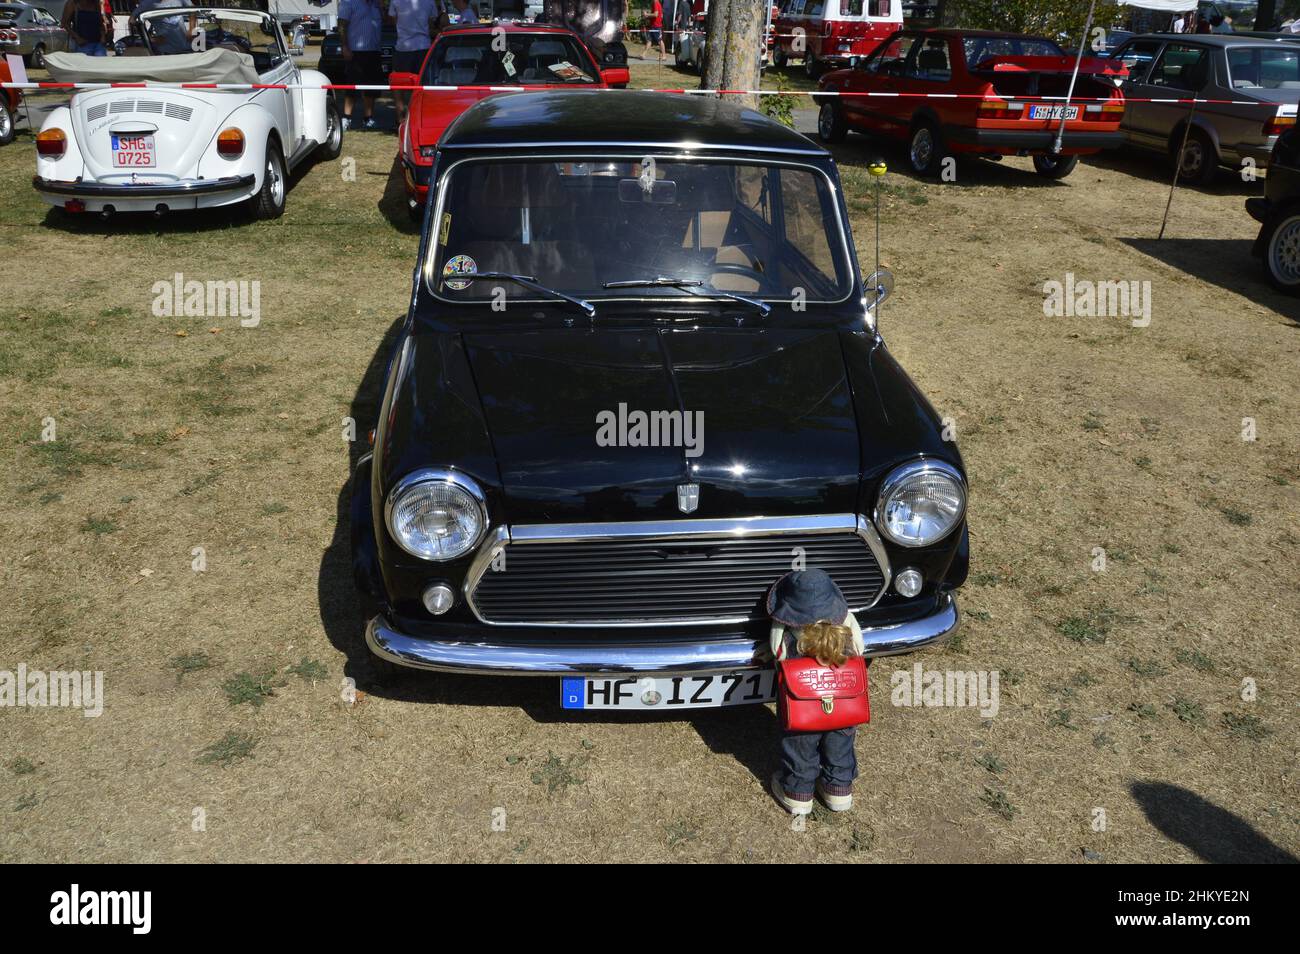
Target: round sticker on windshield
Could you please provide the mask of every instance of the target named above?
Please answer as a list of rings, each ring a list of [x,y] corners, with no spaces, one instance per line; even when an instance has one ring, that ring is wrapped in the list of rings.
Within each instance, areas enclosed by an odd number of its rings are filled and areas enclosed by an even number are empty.
[[[459,291],[469,287],[473,282],[452,280],[447,276],[460,275],[473,275],[477,273],[476,261],[467,255],[455,255],[448,259],[444,266],[443,273],[445,287],[449,289]]]

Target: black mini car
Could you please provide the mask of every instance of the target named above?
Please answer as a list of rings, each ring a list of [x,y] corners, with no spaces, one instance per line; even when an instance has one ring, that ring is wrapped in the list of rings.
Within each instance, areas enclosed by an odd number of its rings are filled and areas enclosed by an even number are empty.
[[[372,453],[360,459],[352,487],[353,560],[358,586],[375,611],[365,633],[371,651],[392,664],[449,672],[561,675],[565,707],[668,708],[764,701],[772,696],[765,595],[791,569],[822,567],[837,581],[861,625],[868,657],[903,652],[941,642],[958,626],[954,592],[967,576],[966,480],[960,455],[936,414],[878,337],[875,314],[890,280],[861,275],[835,164],[822,147],[756,112],[712,99],[670,94],[565,90],[493,97],[468,109],[439,142],[409,312],[389,361]]]
[[[1269,162],[1264,197],[1247,199],[1246,207],[1251,216],[1262,224],[1252,252],[1263,260],[1267,277],[1274,287],[1292,294],[1300,294],[1300,128],[1294,126],[1277,139]]]

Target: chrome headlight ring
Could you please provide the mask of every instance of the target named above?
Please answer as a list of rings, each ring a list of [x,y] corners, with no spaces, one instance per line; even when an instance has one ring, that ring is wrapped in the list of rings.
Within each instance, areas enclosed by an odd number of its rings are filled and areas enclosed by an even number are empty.
[[[477,482],[460,472],[437,469],[421,469],[403,477],[390,492],[385,503],[385,524],[391,538],[408,554],[426,560],[441,562],[455,559],[473,551],[482,539],[487,527],[486,497]],[[427,528],[413,528],[412,521],[441,512],[444,526],[452,526],[448,533],[430,533]]]
[[[938,459],[921,458],[898,466],[885,477],[878,494],[873,521],[883,536],[897,545],[912,548],[929,546],[947,537],[961,522],[965,514],[967,494],[965,480],[955,467]],[[911,502],[899,499],[909,494],[913,497]],[[909,525],[914,529],[909,533],[906,529]]]

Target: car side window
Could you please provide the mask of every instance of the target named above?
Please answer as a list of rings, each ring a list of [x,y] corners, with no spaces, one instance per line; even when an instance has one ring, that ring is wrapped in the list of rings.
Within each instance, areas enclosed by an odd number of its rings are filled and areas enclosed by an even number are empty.
[[[933,81],[946,81],[951,79],[951,66],[949,58],[948,40],[944,38],[931,37],[925,39],[923,43],[912,48],[904,73],[911,78]]]
[[[1136,83],[1144,82],[1148,69],[1159,51],[1161,43],[1157,41],[1142,40],[1128,43],[1115,53],[1113,58],[1123,63],[1129,71],[1128,81]]]
[[[914,42],[914,36],[899,34],[881,46],[864,65],[865,69],[873,73],[888,72],[887,68],[891,63],[901,75],[902,66]]]
[[[856,17],[860,17],[863,12],[864,0],[839,0],[839,8],[841,15]]]
[[[1152,85],[1187,91],[1199,91],[1207,79],[1208,51],[1203,48],[1177,43],[1168,45],[1152,67],[1148,83]]]

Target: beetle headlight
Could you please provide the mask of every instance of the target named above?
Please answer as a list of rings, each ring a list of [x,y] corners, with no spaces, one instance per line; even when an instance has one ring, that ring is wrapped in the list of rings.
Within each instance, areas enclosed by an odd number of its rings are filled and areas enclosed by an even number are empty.
[[[483,494],[473,481],[459,473],[436,471],[419,471],[402,480],[389,495],[385,515],[387,526],[392,537],[406,552],[424,559],[439,561],[454,559],[471,550],[481,539],[487,523]]]
[[[950,533],[959,523],[964,513],[966,498],[964,481],[956,469],[944,462],[932,460],[918,460],[900,466],[890,473],[882,484],[876,507],[876,524],[883,535],[901,546],[920,547],[935,543]]]

